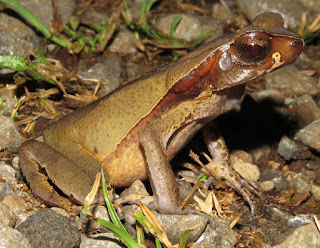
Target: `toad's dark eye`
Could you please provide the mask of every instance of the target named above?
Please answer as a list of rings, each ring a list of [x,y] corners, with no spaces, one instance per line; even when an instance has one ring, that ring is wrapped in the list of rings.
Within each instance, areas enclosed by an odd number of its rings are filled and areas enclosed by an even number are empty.
[[[245,61],[246,62],[250,63],[263,61],[267,56],[269,52],[270,48],[270,42],[260,38],[256,38],[251,37],[243,39],[237,43],[237,49],[239,57]]]

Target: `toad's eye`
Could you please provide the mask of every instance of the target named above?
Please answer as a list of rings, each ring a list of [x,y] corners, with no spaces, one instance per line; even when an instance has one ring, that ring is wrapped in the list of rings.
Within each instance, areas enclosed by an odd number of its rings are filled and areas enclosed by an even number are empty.
[[[264,60],[267,56],[270,50],[270,42],[264,39],[252,37],[249,37],[242,39],[236,44],[239,57],[248,63],[260,62]]]

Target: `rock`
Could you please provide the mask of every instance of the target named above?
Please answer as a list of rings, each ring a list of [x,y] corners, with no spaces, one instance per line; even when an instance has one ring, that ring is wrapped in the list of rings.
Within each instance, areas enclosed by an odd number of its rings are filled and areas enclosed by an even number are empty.
[[[78,76],[83,79],[95,79],[100,80],[102,86],[101,87],[100,92],[103,96],[109,93],[115,89],[119,87],[121,81],[120,76],[121,70],[119,62],[117,58],[115,57],[107,57],[109,58],[105,58],[102,62],[96,64],[90,68],[78,72]]]
[[[288,227],[300,227],[307,224],[312,223],[313,223],[313,219],[311,217],[304,215],[296,215],[298,216],[294,216],[288,220],[287,228]]]
[[[36,47],[38,38],[35,36],[35,32],[26,24],[22,22],[18,19],[14,17],[10,16],[3,12],[1,12],[0,15],[0,55],[11,55],[20,56],[24,58],[28,57],[31,53]],[[7,73],[2,73],[5,74]]]
[[[1,136],[0,142],[0,146],[2,150],[7,150],[14,153],[17,152],[19,147],[21,146],[22,142],[20,133],[18,132],[15,126],[14,122],[11,118],[1,115],[0,116],[0,138]]]
[[[318,248],[320,245],[320,235],[319,231],[314,223],[310,223],[310,224],[304,226],[298,227],[289,237],[288,236],[284,242],[278,245],[274,246],[274,248],[285,248],[289,247],[294,248]]]
[[[16,222],[15,223],[16,226],[20,225],[21,223],[27,219],[30,215],[34,214],[34,211],[29,211],[30,207],[31,208],[26,202],[25,197],[16,195],[7,195],[1,202],[1,204],[8,206],[12,214],[14,214]]]
[[[208,222],[208,218],[204,216],[200,215],[182,215],[162,214],[154,213],[160,224],[164,230],[167,234],[168,238],[172,244],[177,244],[184,232],[190,230],[190,227],[198,227],[192,230],[188,242],[193,241],[198,239],[205,229]]]
[[[259,191],[266,192],[270,191],[275,188],[273,187],[275,186],[273,181],[265,181],[261,183],[259,189],[261,190]]]
[[[312,4],[308,4],[307,2],[296,0],[284,0],[280,1],[266,0],[257,0],[254,5],[250,0],[239,0],[238,3],[240,8],[249,19],[252,20],[259,14],[263,12],[268,12],[272,11],[281,14],[284,18],[286,26],[293,27],[299,27],[301,21],[301,17],[304,11],[305,12],[311,15],[310,19],[314,18],[317,15],[315,10],[320,8],[320,4],[318,3]],[[318,1],[313,1],[316,2]]]
[[[300,194],[304,194],[307,191],[311,184],[311,180],[303,173],[299,173],[295,175],[294,175],[291,181],[290,180],[290,185],[294,187],[296,191],[296,193]]]
[[[115,36],[115,37],[109,47],[110,51],[121,54],[121,56],[129,54],[133,54],[133,53],[137,52],[137,49],[135,45],[134,46],[134,42],[136,39],[133,33],[126,29],[122,28]]]
[[[25,235],[33,245],[35,247],[67,247],[65,248],[74,247],[79,247],[81,238],[80,234],[78,230],[72,223],[69,218],[67,218],[49,209],[46,209],[38,211],[21,224],[16,228]]]
[[[316,82],[315,78],[303,74],[295,67],[292,65],[281,69],[273,73],[269,74],[265,76],[266,82],[266,86],[265,84],[266,89],[271,90],[277,90],[284,96],[289,97],[301,96],[307,94],[314,96],[316,95],[318,91]]]
[[[308,125],[301,129],[296,133],[294,137],[295,139],[300,141],[304,144],[314,149],[319,152],[320,152],[320,119],[314,121]]]
[[[266,169],[261,171],[260,180],[262,182],[268,181],[272,181],[275,191],[279,192],[280,191],[283,189],[285,189],[288,187],[288,183],[285,177],[281,171],[273,169]]]
[[[317,106],[313,99],[310,95],[305,94],[301,96],[296,99],[296,103],[297,105],[295,115],[296,116],[299,127],[302,128],[314,121],[320,118],[320,110]]]
[[[297,143],[286,136],[283,136],[280,141],[278,147],[278,152],[284,159],[288,160],[293,159],[296,154],[305,150],[304,147],[301,146],[297,144]]]
[[[12,189],[10,185],[7,183],[0,182],[0,200],[1,202],[3,198],[8,195],[12,193]]]
[[[49,27],[53,17],[53,6],[51,0],[20,0],[21,4],[22,4],[37,16],[44,24],[48,29]],[[57,5],[63,24],[64,24],[68,23],[76,7],[76,2],[73,0],[59,0],[57,1]]]
[[[11,166],[6,164],[4,161],[0,161],[0,177],[6,182],[10,184],[16,184],[18,183],[19,175],[17,171]]]
[[[235,234],[230,227],[228,223],[216,217],[214,219],[215,226],[216,227],[212,228],[208,225],[205,231],[199,238],[192,247],[193,248],[233,248],[237,241],[237,238]]]
[[[100,233],[102,234],[91,235],[90,238],[85,236],[82,236],[80,247],[81,248],[102,248],[100,247],[109,248],[121,248],[125,247],[122,243],[114,234],[110,233]]]
[[[240,159],[233,164],[233,167],[235,170],[237,172],[245,179],[252,182],[258,181],[260,176],[260,172],[259,168],[255,165],[250,163],[242,162]]]
[[[249,163],[253,163],[253,159],[251,154],[246,152],[242,150],[233,150],[230,154],[230,161],[232,166],[235,162],[240,160],[240,161]]]
[[[314,196],[316,201],[320,201],[320,187],[312,184],[311,186],[311,190],[310,190],[311,192]]]
[[[107,210],[105,206],[97,206],[92,209],[90,208],[93,214],[94,218],[98,219],[105,219],[106,221],[110,221],[110,218]],[[86,219],[85,225],[87,225],[83,228],[82,228],[86,233],[94,231],[101,230],[104,232],[108,231],[108,229],[102,226],[95,221],[87,220]]]
[[[32,242],[30,242],[18,231],[8,226],[2,225],[0,222],[0,246],[6,248],[32,248],[34,247],[29,244]]]
[[[12,212],[8,206],[6,204],[0,203],[0,226],[3,225],[10,227],[14,227],[14,226],[16,222],[16,217]]]
[[[220,36],[222,35],[222,31],[220,23],[216,20],[197,16],[182,14],[182,18],[175,30],[175,37],[179,39],[190,41],[194,40],[198,36],[204,33],[210,32],[211,33],[219,33],[218,30],[220,29],[220,34],[214,34]],[[171,34],[171,24],[174,19],[178,14],[167,14],[156,18],[154,25],[156,29],[170,36]]]

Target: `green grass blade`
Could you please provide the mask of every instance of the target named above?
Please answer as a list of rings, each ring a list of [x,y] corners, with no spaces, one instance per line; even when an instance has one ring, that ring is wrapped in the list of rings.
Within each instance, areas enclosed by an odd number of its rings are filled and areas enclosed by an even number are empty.
[[[23,72],[25,71],[28,65],[27,65],[26,61],[22,57],[6,55],[2,55],[4,56],[0,56],[0,68],[4,68],[11,69],[16,71]]]
[[[177,26],[180,22],[182,19],[182,15],[180,14],[176,16],[173,20],[171,24],[170,34],[172,38],[175,38],[175,31],[177,27]]]
[[[97,223],[107,228],[113,232],[127,247],[134,248],[140,248],[140,247],[136,241],[128,234],[126,230],[124,230],[111,222],[104,219],[99,219],[98,218]]]
[[[107,187],[104,178],[103,173],[102,176],[102,185],[103,193],[107,207],[110,217],[113,223],[118,226],[122,229],[125,230],[125,229],[116,212],[109,197]]]

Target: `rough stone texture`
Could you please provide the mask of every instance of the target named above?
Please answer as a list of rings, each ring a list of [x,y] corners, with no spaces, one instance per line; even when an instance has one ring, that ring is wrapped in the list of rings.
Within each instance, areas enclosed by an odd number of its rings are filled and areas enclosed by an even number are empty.
[[[314,96],[318,93],[317,84],[315,78],[302,74],[297,68],[292,65],[290,65],[279,70],[265,76],[266,82],[266,88],[270,90],[270,89],[277,90],[283,95],[288,96],[301,96],[305,94],[310,94],[308,95]]]
[[[8,226],[7,226],[0,224],[0,247],[7,248],[32,248],[29,241],[18,231]]]
[[[297,143],[286,136],[283,136],[280,141],[278,147],[278,152],[284,159],[289,160],[293,158],[295,154],[302,151],[303,149],[303,147],[299,146]]]
[[[18,227],[18,230],[22,232],[29,240],[33,245],[33,246],[38,248],[43,247],[43,248],[48,247],[64,247],[66,248],[79,247],[81,238],[78,229],[71,223],[70,219],[59,214],[54,211],[49,209],[39,210],[35,214],[31,216]]]
[[[0,161],[0,177],[6,182],[10,184],[17,184],[18,182],[19,175],[17,171],[11,166],[5,163],[4,161]]]
[[[100,80],[100,81],[102,85],[99,91],[103,95],[105,95],[109,93],[115,89],[118,88],[121,82],[120,76],[121,70],[119,62],[117,58],[115,57],[107,57],[109,58],[105,58],[102,62],[96,64],[88,69],[81,71],[79,71],[78,75],[80,78],[87,79],[85,78],[91,79],[95,79]]]
[[[302,129],[297,132],[294,138],[300,141],[304,144],[314,149],[319,152],[320,152],[320,119],[314,121]]]
[[[18,132],[12,119],[8,117],[0,115],[0,146],[2,150],[7,150],[11,152],[17,152],[19,147],[20,147],[22,142],[20,133]]]
[[[251,0],[238,0],[237,2],[240,8],[250,20],[251,20],[260,13],[264,12],[268,12],[272,11],[280,14],[284,17],[285,21],[285,25],[294,28],[298,27],[300,24],[302,12],[308,13],[308,19],[310,20],[317,15],[317,11],[320,7],[319,1],[314,1],[315,3],[311,5],[307,3],[309,1],[291,0],[284,0],[280,1],[268,0],[258,0],[253,3]]]
[[[289,248],[287,247],[294,248],[318,248],[320,245],[320,235],[319,231],[315,225],[314,223],[310,223],[310,224],[297,228],[284,242],[278,245],[274,246],[274,248]]]
[[[256,165],[238,160],[233,166],[233,167],[237,173],[238,172],[244,179],[251,181],[258,181],[260,176],[260,171],[258,167]]]
[[[116,236],[111,233],[102,233],[100,234],[92,235],[90,238],[85,236],[82,236],[80,247],[81,248],[102,248],[100,247],[107,248],[121,248],[125,247],[119,240]]]
[[[314,121],[320,118],[320,110],[317,106],[313,99],[310,95],[304,94],[306,95],[300,96],[302,97],[297,98],[296,103],[298,106],[295,114],[299,127],[303,128],[304,127]]]
[[[195,243],[192,247],[193,248],[233,248],[237,241],[237,238],[234,232],[230,228],[228,223],[218,218],[214,218],[215,225],[214,229],[209,226],[208,226],[205,231]]]
[[[175,34],[176,38],[191,41],[201,34],[208,32],[212,33],[217,32],[221,25],[219,21],[213,19],[201,18],[197,16],[182,14],[182,18],[175,30]],[[156,19],[154,24],[157,29],[166,34],[170,36],[171,34],[171,24],[174,19],[178,14],[167,14]],[[221,28],[220,37],[222,34],[222,30]]]

